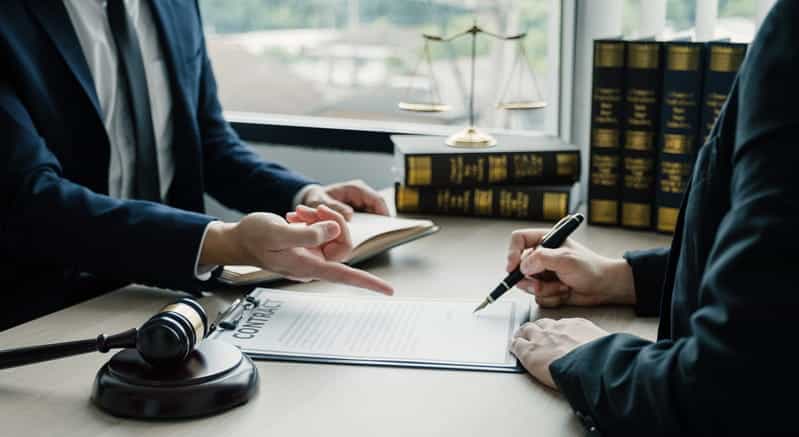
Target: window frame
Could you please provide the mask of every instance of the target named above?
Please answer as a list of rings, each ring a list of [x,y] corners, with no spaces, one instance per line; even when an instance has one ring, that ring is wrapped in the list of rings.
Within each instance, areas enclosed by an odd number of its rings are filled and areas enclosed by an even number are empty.
[[[233,128],[244,141],[256,143],[268,143],[301,147],[392,154],[393,146],[389,136],[396,134],[421,134],[447,136],[461,127],[453,125],[428,125],[420,123],[409,123],[281,114],[226,111],[224,115]],[[550,114],[545,120],[544,130],[531,130],[485,129],[489,132],[527,136],[553,135],[566,139],[570,136],[571,116],[571,86],[566,86],[573,78],[576,0],[549,0],[551,9],[548,24],[549,72],[554,81],[549,86],[558,92],[557,98],[548,99]]]

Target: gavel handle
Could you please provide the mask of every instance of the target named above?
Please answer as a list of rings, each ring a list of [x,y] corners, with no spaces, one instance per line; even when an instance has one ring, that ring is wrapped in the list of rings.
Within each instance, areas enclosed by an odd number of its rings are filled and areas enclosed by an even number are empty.
[[[118,334],[106,337],[103,333],[96,338],[91,339],[12,349],[5,351],[0,351],[0,369],[10,368],[82,354],[96,351],[105,352],[111,349],[119,348],[136,347],[137,328],[133,328]]]

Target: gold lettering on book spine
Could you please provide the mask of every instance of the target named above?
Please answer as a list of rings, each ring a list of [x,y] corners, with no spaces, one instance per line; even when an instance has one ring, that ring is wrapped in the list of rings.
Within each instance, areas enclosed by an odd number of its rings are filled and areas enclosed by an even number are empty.
[[[688,162],[675,162],[663,160],[660,166],[660,171],[659,190],[665,193],[684,193],[692,168],[692,164]]]
[[[589,214],[591,223],[616,225],[618,222],[618,202],[611,200],[591,200],[589,204]]]
[[[646,228],[651,227],[651,205],[642,203],[629,203],[625,202],[622,206],[622,225],[631,227]]]
[[[569,153],[570,154],[556,154],[556,174],[559,176],[575,176],[579,173],[578,166],[578,155]]]
[[[627,188],[637,190],[648,190],[652,186],[654,163],[653,159],[626,157],[624,160],[624,186]]]
[[[462,214],[468,213],[470,208],[471,191],[467,190],[463,191],[459,194],[448,189],[440,189],[436,191],[436,205],[434,211],[445,213],[454,212]]]
[[[595,185],[609,187],[615,187],[618,183],[619,157],[598,154],[594,154],[592,158],[590,180],[590,184]]]
[[[484,168],[485,158],[478,158],[473,162],[469,163],[461,156],[457,156],[449,158],[450,166],[450,182],[457,185],[461,184],[466,180],[472,180],[478,183],[484,183]]]
[[[688,135],[676,134],[664,134],[663,152],[671,154],[687,154],[692,153],[692,148],[693,137]]]
[[[493,212],[493,190],[488,190],[474,189],[474,211],[475,215],[491,216]]]
[[[515,191],[501,190],[499,198],[499,215],[504,217],[527,218],[529,209],[530,197],[527,193],[520,191]]]
[[[667,69],[674,71],[698,71],[700,62],[700,46],[690,46],[676,45],[674,46],[669,46],[667,50]]]
[[[488,158],[489,167],[488,174],[488,179],[490,183],[503,182],[508,179],[508,174],[507,170],[508,166],[508,158],[504,155],[490,155]]]
[[[623,66],[624,60],[624,47],[622,42],[600,42],[595,45],[594,60],[595,66],[605,68],[619,68]]]
[[[543,194],[543,218],[546,220],[558,220],[568,213],[568,195],[565,193],[553,193],[549,192]]]
[[[531,153],[527,154],[513,154],[513,170],[514,178],[535,177],[539,177],[543,175],[544,162],[543,157],[536,153]]]
[[[599,128],[594,128],[592,131],[592,146],[600,148],[617,148],[619,145],[619,132],[617,129]]]
[[[416,212],[419,208],[419,190],[402,186],[397,186],[397,196],[396,194],[397,209],[401,212]]]
[[[659,65],[659,44],[643,43],[630,43],[628,46],[628,67],[636,69],[657,69]]]
[[[714,72],[720,72],[725,73],[732,72],[736,72],[744,58],[745,54],[745,49],[743,46],[739,47],[717,46],[711,46],[710,51],[710,70]]]
[[[679,213],[679,208],[663,207],[659,207],[658,209],[657,230],[663,232],[672,233],[676,230],[676,225]]]
[[[430,185],[432,181],[432,157],[428,156],[408,156],[408,167],[407,184],[417,186]]]
[[[654,149],[654,136],[652,132],[646,131],[627,131],[625,137],[625,149],[641,151],[649,151]]]

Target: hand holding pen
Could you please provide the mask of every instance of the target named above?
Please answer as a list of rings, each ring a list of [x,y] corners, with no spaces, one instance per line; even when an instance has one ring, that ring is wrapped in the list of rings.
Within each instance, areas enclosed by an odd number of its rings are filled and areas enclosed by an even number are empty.
[[[572,232],[584,221],[584,215],[577,213],[578,214],[568,215],[564,217],[553,226],[552,229],[538,239],[535,243],[543,249],[552,249],[560,247],[567,239]],[[544,275],[545,269],[540,270],[532,273],[528,273],[522,270],[522,265],[517,261],[514,268],[509,270],[509,274],[500,283],[485,299],[474,311],[475,313],[483,309],[508,291],[520,281],[524,279],[526,275],[539,275],[539,279],[543,280],[547,278]],[[528,248],[525,243],[524,249]],[[523,238],[522,242],[527,243]]]
[[[566,239],[558,248],[549,248],[542,244],[542,240],[552,229],[525,229],[516,231],[512,234],[508,251],[506,271],[511,272],[518,269],[523,277],[516,285],[517,288],[534,295],[538,305],[542,307],[557,307],[563,305],[587,306],[606,304],[635,304],[635,293],[631,268],[623,258],[611,258],[600,255],[573,239]]]

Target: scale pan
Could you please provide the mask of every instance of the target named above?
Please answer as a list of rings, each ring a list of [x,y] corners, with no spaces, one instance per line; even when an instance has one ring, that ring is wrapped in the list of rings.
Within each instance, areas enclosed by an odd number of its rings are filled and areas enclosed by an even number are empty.
[[[498,109],[511,110],[520,110],[537,109],[541,109],[547,106],[547,103],[544,101],[512,101],[510,102],[501,102],[496,105]]]
[[[450,105],[437,103],[422,103],[400,102],[398,105],[399,109],[407,111],[416,112],[444,112],[450,110]]]

